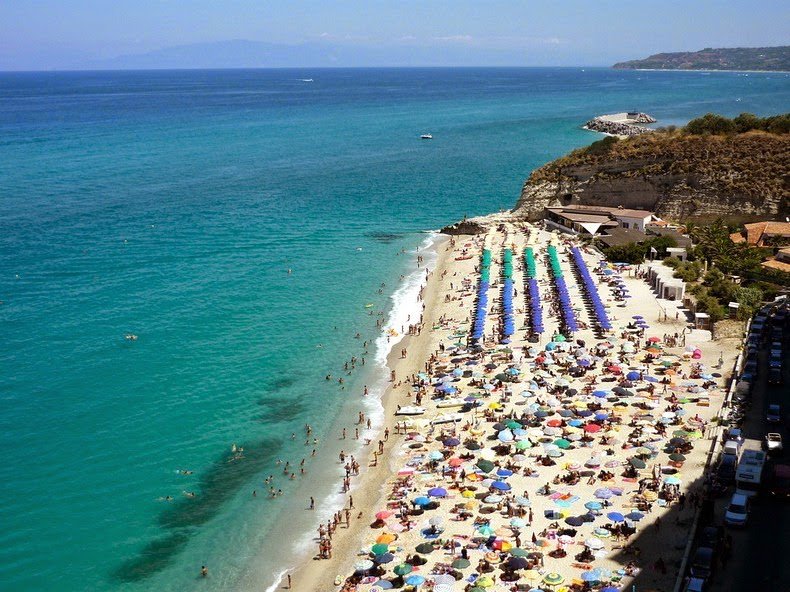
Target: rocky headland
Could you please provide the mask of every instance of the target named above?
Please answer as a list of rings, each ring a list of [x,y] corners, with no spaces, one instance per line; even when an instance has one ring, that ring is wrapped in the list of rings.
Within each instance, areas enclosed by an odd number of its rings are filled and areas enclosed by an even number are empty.
[[[513,214],[529,220],[540,220],[546,207],[575,204],[614,206],[655,211],[660,217],[682,221],[690,220],[701,221],[724,218],[735,222],[782,218],[790,214],[790,133],[782,132],[789,116],[778,116],[781,125],[771,125],[781,133],[766,132],[760,129],[717,134],[703,128],[703,133],[691,133],[686,130],[662,130],[623,139],[608,137],[558,159],[534,171],[526,181]],[[698,121],[710,122],[707,117],[690,123],[687,129],[699,129],[693,125]]]

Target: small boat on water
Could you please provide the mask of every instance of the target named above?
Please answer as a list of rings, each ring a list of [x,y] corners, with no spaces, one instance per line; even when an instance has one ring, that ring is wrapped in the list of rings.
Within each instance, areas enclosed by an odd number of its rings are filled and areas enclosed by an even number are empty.
[[[396,415],[421,415],[425,413],[425,408],[417,406],[399,406],[396,412]]]
[[[428,133],[420,135],[420,139],[426,140],[430,140],[434,138],[433,137],[432,134]]]

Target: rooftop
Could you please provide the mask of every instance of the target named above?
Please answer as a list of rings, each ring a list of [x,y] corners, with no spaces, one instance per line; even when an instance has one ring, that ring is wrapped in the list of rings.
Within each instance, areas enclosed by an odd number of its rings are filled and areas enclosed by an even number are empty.
[[[563,213],[582,212],[594,214],[604,214],[627,217],[640,218],[644,218],[653,215],[653,212],[645,210],[631,209],[619,207],[599,206],[595,206],[574,204],[569,206],[548,208],[552,211],[559,213]]]

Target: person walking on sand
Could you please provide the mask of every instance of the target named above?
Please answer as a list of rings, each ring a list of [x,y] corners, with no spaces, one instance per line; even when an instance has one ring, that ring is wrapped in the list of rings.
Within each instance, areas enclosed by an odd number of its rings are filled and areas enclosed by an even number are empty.
[[[287,589],[291,589],[292,585],[292,578],[290,574],[287,574]]]

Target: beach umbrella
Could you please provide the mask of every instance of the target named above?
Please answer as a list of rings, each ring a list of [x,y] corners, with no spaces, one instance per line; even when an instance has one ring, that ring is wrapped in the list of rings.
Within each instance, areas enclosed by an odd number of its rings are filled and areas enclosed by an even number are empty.
[[[555,586],[564,583],[564,577],[558,573],[552,572],[545,575],[543,579],[543,582],[551,586]]]
[[[611,512],[607,514],[607,518],[613,521],[614,522],[622,522],[626,519],[625,518],[622,513],[616,512]]]
[[[388,580],[380,579],[375,582],[373,589],[371,587],[371,592],[377,591],[376,589],[377,587],[382,590],[388,590],[394,588],[393,583]]]
[[[593,550],[598,550],[604,548],[604,543],[598,538],[591,537],[584,541],[584,545]]]
[[[456,569],[464,569],[470,566],[470,561],[466,559],[462,558],[458,558],[451,563],[452,567]]]
[[[444,456],[440,451],[435,450],[431,452],[429,456],[430,460],[436,461],[441,460],[445,457]]]
[[[629,459],[629,463],[636,469],[645,469],[646,465],[645,461],[642,460],[635,457],[631,457],[633,458]]]
[[[495,467],[494,463],[488,460],[484,459],[477,460],[476,466],[482,471],[487,473],[492,471]]]
[[[380,543],[387,544],[391,543],[397,539],[396,535],[392,533],[386,533],[386,532],[379,535],[376,539],[376,543]]]
[[[493,494],[488,496],[482,500],[486,503],[488,503],[495,504],[501,502],[503,498],[502,497],[498,495]]]
[[[562,449],[566,449],[570,448],[571,444],[571,442],[565,439],[561,438],[556,440],[555,439],[554,443],[558,448]]]
[[[380,520],[384,520],[389,517],[392,516],[392,513],[388,511],[381,511],[375,514],[376,519]]]
[[[436,526],[436,527],[440,526],[443,522],[443,517],[438,515],[433,517],[429,520],[429,524],[432,526]]]
[[[388,552],[389,548],[389,545],[384,543],[377,543],[372,546],[371,551],[374,555],[382,555]]]
[[[606,586],[599,591],[602,592],[620,592],[619,588],[617,588],[613,586]]]
[[[375,556],[373,560],[375,564],[380,564],[391,563],[394,559],[394,555],[390,552]]]
[[[593,423],[589,423],[584,426],[584,431],[590,433],[596,433],[600,431],[602,427],[598,424]]]
[[[583,571],[580,577],[585,582],[596,582],[600,580],[600,573],[595,569]]]
[[[429,498],[425,496],[419,496],[413,500],[413,504],[421,506],[425,506],[431,503]]]
[[[511,470],[503,468],[499,468],[496,472],[496,475],[500,477],[508,477],[514,474]]]
[[[675,462],[684,462],[686,459],[685,455],[678,453],[673,453],[669,455],[669,459]]]
[[[626,379],[630,381],[635,381],[640,379],[640,373],[638,372],[632,371],[628,373],[627,372]]]
[[[413,574],[405,579],[405,584],[411,586],[415,586],[415,587],[419,586],[425,582],[426,578],[421,575],[417,574]]]
[[[477,528],[477,532],[481,535],[487,537],[494,535],[495,533],[494,529],[489,526],[490,525],[483,524]]]
[[[664,483],[670,485],[680,485],[682,480],[672,474],[671,476],[669,476],[664,479]]]
[[[595,490],[594,495],[596,498],[603,499],[608,499],[614,496],[614,493],[608,488],[600,488]]]
[[[522,557],[518,557],[512,556],[506,560],[505,564],[505,568],[509,570],[514,571],[528,568],[529,563],[526,558]]]
[[[530,500],[525,497],[521,496],[517,496],[514,501],[516,505],[523,507],[527,507],[531,506],[531,504]]]
[[[640,512],[636,511],[633,511],[628,514],[627,513],[625,517],[629,519],[629,520],[638,521],[644,518],[644,514]]]
[[[589,501],[584,504],[584,507],[589,510],[598,511],[596,510],[601,510],[603,506],[600,502],[594,501]]]
[[[429,554],[435,550],[434,546],[430,543],[425,542],[417,545],[416,550],[418,553],[425,554]]]
[[[475,582],[476,586],[482,588],[489,588],[493,586],[494,582],[492,578],[488,576],[480,576]]]
[[[399,576],[403,576],[409,574],[413,570],[413,566],[407,563],[402,563],[398,565],[393,569],[395,574]]]
[[[443,497],[447,496],[447,490],[443,488],[439,487],[435,487],[437,488],[433,488],[428,491],[428,495],[432,497]]]
[[[372,569],[374,565],[373,561],[369,560],[361,560],[363,561],[356,562],[353,566],[355,571],[360,572],[364,572]]]
[[[491,488],[501,491],[509,491],[512,487],[507,483],[503,481],[496,481],[491,484]]]
[[[564,519],[565,523],[571,526],[578,527],[583,525],[585,521],[582,517],[578,516],[572,516]]]

